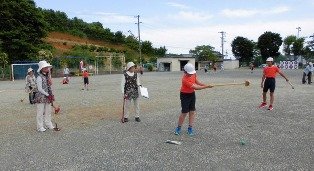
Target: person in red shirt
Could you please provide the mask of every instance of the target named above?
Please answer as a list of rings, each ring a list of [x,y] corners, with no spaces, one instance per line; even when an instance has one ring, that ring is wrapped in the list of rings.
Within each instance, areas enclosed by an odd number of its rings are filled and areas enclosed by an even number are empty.
[[[190,136],[194,135],[192,127],[193,125],[196,113],[195,110],[195,105],[196,99],[195,94],[195,90],[199,90],[214,87],[211,85],[206,85],[200,82],[197,78],[196,72],[194,67],[191,63],[187,63],[184,67],[184,74],[182,78],[182,84],[180,92],[181,107],[182,107],[181,113],[179,117],[177,129],[176,127],[175,132],[176,136],[181,134],[181,127],[188,113],[189,115],[189,123],[188,132],[187,132]]]
[[[88,76],[89,78],[89,74],[86,69],[87,68],[83,68],[83,73],[82,74],[84,81],[84,89],[87,90],[88,90],[89,81]]]
[[[287,82],[289,81],[287,77],[283,74],[277,66],[273,65],[273,59],[272,57],[268,57],[266,61],[267,65],[263,70],[263,74],[261,84],[261,88],[263,88],[263,101],[259,107],[259,108],[263,108],[267,106],[266,99],[266,95],[269,88],[270,92],[270,104],[268,108],[268,110],[272,110],[273,108],[274,96],[274,92],[276,84],[275,78],[278,72],[283,78],[285,78]]]

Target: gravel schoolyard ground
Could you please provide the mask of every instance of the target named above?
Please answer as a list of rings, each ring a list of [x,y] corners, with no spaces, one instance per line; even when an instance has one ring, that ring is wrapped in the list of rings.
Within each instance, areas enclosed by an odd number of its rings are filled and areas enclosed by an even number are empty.
[[[180,137],[173,134],[180,111],[179,88],[180,88],[182,72],[160,72],[144,73],[141,79],[143,85],[149,89],[150,99],[140,99],[142,123],[135,122],[132,114],[129,122],[124,124],[120,123],[120,117],[122,110],[122,95],[120,88],[121,75],[90,76],[90,91],[81,91],[83,80],[79,77],[72,77],[69,85],[61,85],[61,78],[55,78],[53,87],[57,104],[61,105],[62,110],[59,115],[53,115],[53,120],[62,129],[59,133],[49,130],[43,133],[36,132],[36,106],[28,104],[27,95],[24,91],[24,80],[0,82],[0,131],[1,135],[0,154],[0,170],[147,170],[314,170],[314,116],[314,85],[301,85],[302,70],[282,70],[295,86],[294,91],[282,77],[278,76],[275,94],[274,110],[259,109],[258,106],[261,102],[261,92],[260,83],[262,71],[258,69],[251,74],[247,68],[207,74],[201,71],[198,72],[199,79],[207,83],[227,83],[251,81],[251,86],[247,87],[242,85],[221,87],[197,91],[197,116],[194,128],[197,133],[193,138],[184,133]],[[181,141],[182,145],[166,144],[165,140],[174,140]],[[182,129],[187,130],[186,121]],[[24,103],[20,100],[26,97]],[[243,146],[240,141],[246,142]]]

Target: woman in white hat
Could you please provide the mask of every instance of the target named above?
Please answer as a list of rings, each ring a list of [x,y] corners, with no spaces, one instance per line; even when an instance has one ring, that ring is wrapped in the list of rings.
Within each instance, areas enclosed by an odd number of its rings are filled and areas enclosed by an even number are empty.
[[[39,65],[39,69],[37,70],[38,74],[38,76],[36,80],[38,92],[36,94],[34,102],[37,103],[37,131],[42,132],[46,131],[46,128],[50,129],[54,129],[54,127],[51,121],[51,104],[54,100],[54,97],[51,92],[51,82],[49,73],[52,66],[48,63],[45,61],[41,61],[37,64]]]
[[[135,117],[135,121],[138,122],[140,122],[139,113],[140,115],[139,103],[138,99],[139,95],[138,86],[141,86],[139,78],[136,72],[135,71],[135,64],[132,62],[128,62],[126,67],[126,71],[123,72],[123,75],[121,83],[121,89],[124,96],[125,101],[124,110],[125,113],[124,114],[123,122],[128,122],[129,111],[129,107],[131,103],[132,99],[133,100],[136,113]]]
[[[28,68],[27,75],[25,79],[26,85],[25,89],[28,94],[29,92],[29,100],[30,104],[34,104],[34,102],[33,102],[37,87],[36,89],[36,78],[35,76],[32,68]]]

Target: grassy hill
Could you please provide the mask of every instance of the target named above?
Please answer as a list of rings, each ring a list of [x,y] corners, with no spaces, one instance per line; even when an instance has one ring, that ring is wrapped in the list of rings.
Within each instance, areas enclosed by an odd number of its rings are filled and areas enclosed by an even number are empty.
[[[114,49],[123,51],[126,50],[130,50],[129,48],[125,47],[122,45],[118,45],[105,42],[97,40],[92,40],[87,38],[83,38],[76,36],[71,35],[67,33],[55,32],[50,32],[46,38],[43,40],[47,43],[53,46],[56,50],[56,55],[60,55],[64,53],[65,52],[70,51],[71,48],[75,45],[88,45],[101,46]]]

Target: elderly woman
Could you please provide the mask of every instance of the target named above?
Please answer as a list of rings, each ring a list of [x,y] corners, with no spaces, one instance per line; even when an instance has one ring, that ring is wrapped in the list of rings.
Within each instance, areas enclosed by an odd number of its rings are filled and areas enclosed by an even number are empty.
[[[51,104],[54,100],[54,97],[51,90],[51,83],[52,85],[50,74],[50,70],[52,67],[50,64],[45,61],[40,61],[38,65],[39,65],[39,69],[37,70],[38,74],[38,76],[36,80],[38,91],[35,96],[35,100],[34,100],[37,105],[37,131],[42,132],[46,131],[46,128],[50,129],[54,129],[54,127],[51,121],[51,108],[52,108]]]
[[[25,88],[27,92],[28,94],[29,92],[29,100],[30,104],[34,104],[34,99],[37,87],[36,86],[36,78],[35,76],[32,68],[29,68],[27,74],[27,75],[25,79],[26,86]]]

